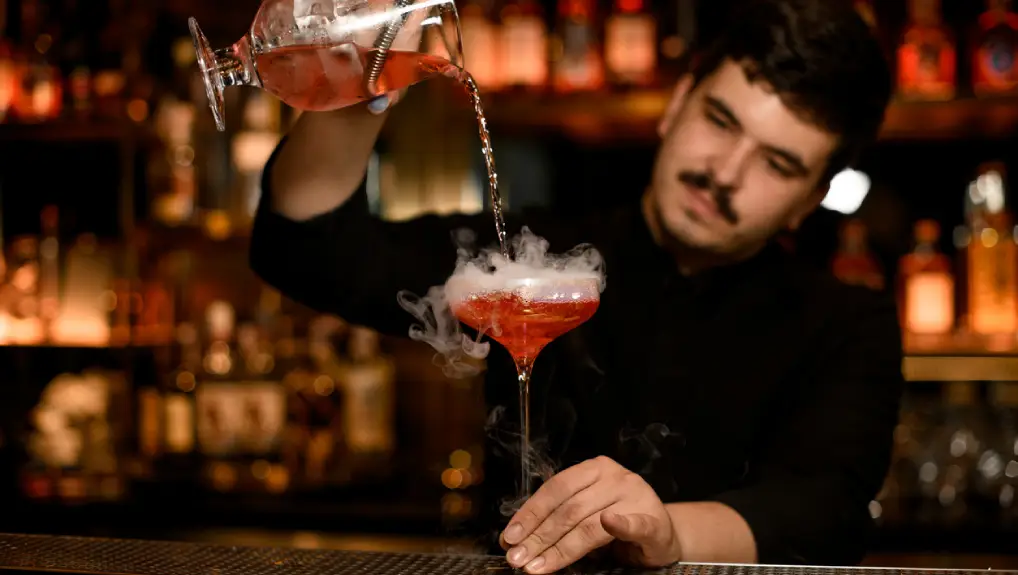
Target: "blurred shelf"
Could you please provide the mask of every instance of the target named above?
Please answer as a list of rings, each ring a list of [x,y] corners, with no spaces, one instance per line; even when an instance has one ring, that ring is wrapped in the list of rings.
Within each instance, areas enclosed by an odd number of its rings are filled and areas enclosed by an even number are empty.
[[[483,95],[486,112],[493,127],[500,133],[562,133],[578,139],[590,141],[646,141],[656,139],[656,127],[672,93],[669,88],[615,92],[607,91],[567,94],[521,92],[495,92]],[[1005,138],[1018,133],[1018,98],[961,98],[942,102],[913,102],[895,101],[889,106],[881,135],[883,140],[931,140],[961,138]],[[113,142],[129,137],[153,138],[149,125],[125,120],[79,120],[67,119],[37,124],[0,123],[0,143],[47,142]]]
[[[881,133],[881,139],[889,140],[976,138],[1006,138],[1018,134],[1018,98],[963,98],[942,102],[893,102],[889,107]]]
[[[490,121],[499,132],[543,131],[560,132],[582,140],[646,140],[656,137],[656,125],[667,104],[670,94],[669,90],[641,90],[620,93],[604,92],[569,94],[565,95],[524,93],[496,93],[485,95],[486,109]]]
[[[906,380],[920,382],[977,381],[1018,381],[1018,357],[960,356],[906,356],[903,363],[903,372]]]
[[[563,133],[582,140],[647,140],[656,138],[656,124],[666,108],[671,93],[669,88],[614,93],[610,92],[582,93],[563,95],[523,93],[494,93],[484,96],[489,119],[494,128],[501,133],[545,131]],[[941,102],[914,102],[894,101],[890,104],[880,136],[882,140],[937,140],[961,138],[1006,138],[1018,133],[1018,98],[1004,98],[990,99],[963,98]]]
[[[907,381],[1018,381],[1018,338],[1014,335],[1003,335],[991,337],[960,333],[942,336],[916,336],[908,334],[904,336],[905,357],[903,364],[903,372]]]
[[[152,135],[147,125],[117,120],[79,120],[68,119],[39,123],[8,123],[0,124],[0,143],[7,144],[58,142],[69,143],[117,142],[131,137],[143,139]]]

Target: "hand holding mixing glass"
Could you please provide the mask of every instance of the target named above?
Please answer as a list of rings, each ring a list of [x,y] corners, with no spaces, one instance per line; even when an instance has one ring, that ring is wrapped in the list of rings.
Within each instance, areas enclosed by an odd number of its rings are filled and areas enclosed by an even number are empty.
[[[234,86],[250,86],[266,90],[290,106],[303,111],[326,111],[342,108],[394,92],[437,75],[459,75],[463,62],[457,14],[453,0],[264,0],[248,33],[232,46],[217,50],[212,49],[194,18],[188,20],[211,109],[219,131],[225,131],[224,88]]]

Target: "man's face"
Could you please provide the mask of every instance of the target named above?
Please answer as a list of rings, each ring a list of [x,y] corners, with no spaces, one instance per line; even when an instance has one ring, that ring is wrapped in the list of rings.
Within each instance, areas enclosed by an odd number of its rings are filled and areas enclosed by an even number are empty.
[[[649,201],[663,232],[689,247],[721,255],[735,256],[754,250],[782,228],[795,228],[821,202],[825,189],[817,189],[830,155],[838,143],[837,137],[796,117],[764,82],[750,83],[741,66],[728,60],[690,91],[690,80],[680,82],[658,129],[663,139],[654,168]]]

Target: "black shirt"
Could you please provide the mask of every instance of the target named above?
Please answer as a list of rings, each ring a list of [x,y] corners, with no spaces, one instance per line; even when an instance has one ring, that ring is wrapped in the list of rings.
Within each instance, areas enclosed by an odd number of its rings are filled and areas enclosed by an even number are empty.
[[[607,279],[599,309],[591,320],[549,345],[536,360],[531,393],[533,436],[547,439],[546,453],[559,470],[597,455],[606,455],[643,476],[665,502],[711,500],[730,505],[746,519],[755,537],[760,563],[856,564],[862,558],[872,523],[867,506],[878,492],[887,471],[902,387],[900,334],[894,302],[886,296],[842,284],[772,244],[748,261],[689,277],[679,274],[673,259],[654,243],[636,202],[619,210],[566,221],[536,212],[506,217],[510,237],[524,225],[550,242],[550,251],[562,253],[581,243],[593,243],[605,258]],[[302,303],[387,334],[406,336],[415,319],[397,304],[397,292],[406,289],[420,295],[449,278],[457,257],[452,232],[465,227],[476,233],[478,246],[493,246],[496,240],[491,214],[431,216],[390,223],[369,216],[364,186],[342,207],[304,222],[293,222],[271,211],[267,189],[255,219],[250,265],[266,281]],[[514,426],[518,409],[514,368],[503,348],[492,343],[485,393],[490,407],[506,406],[506,426]],[[487,519],[496,521],[499,498],[516,494],[517,463],[510,458],[488,456],[484,484],[491,489]]]

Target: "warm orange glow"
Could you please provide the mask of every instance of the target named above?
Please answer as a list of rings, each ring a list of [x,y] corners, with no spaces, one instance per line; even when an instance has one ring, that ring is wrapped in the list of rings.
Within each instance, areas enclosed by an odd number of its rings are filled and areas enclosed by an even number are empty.
[[[139,99],[134,99],[129,102],[127,106],[127,115],[135,122],[140,123],[146,120],[149,114],[149,105],[145,100]]]
[[[449,468],[442,472],[441,480],[444,486],[449,489],[459,489],[463,484],[463,475],[461,471],[453,468]]]
[[[178,389],[185,392],[190,392],[194,390],[196,386],[196,379],[193,373],[186,371],[182,371],[177,375],[176,382]]]
[[[465,469],[470,467],[472,462],[472,457],[470,453],[464,450],[455,450],[450,456],[449,461],[450,467],[458,469]]]

